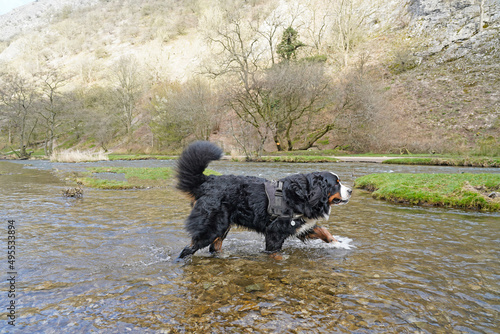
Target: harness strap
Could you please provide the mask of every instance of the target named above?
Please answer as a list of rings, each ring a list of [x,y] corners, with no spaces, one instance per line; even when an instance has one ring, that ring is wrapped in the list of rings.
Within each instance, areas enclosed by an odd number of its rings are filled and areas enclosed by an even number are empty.
[[[274,218],[281,217],[286,218],[290,218],[292,217],[289,213],[285,213],[288,211],[285,202],[283,198],[283,181],[277,181],[273,180],[273,181],[264,183],[265,187],[265,191],[268,198],[268,213]]]

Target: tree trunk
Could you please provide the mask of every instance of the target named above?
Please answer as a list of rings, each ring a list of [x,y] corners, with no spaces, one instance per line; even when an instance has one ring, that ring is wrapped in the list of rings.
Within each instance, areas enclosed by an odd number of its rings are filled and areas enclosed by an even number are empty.
[[[46,157],[49,157],[48,150],[48,140],[47,137],[44,141],[44,153]]]
[[[479,21],[479,32],[483,31],[483,27],[484,13],[484,0],[480,0],[479,6],[480,10]]]
[[[26,155],[25,136],[26,118],[26,116],[23,116],[21,125],[20,130],[20,139],[19,143],[20,157],[21,159],[25,157]]]
[[[273,139],[276,145],[278,151],[282,151],[281,143],[280,143],[277,133],[274,133],[273,135]]]
[[[324,128],[319,130],[315,133],[313,133],[308,136],[310,138],[298,149],[301,150],[306,150],[310,148],[321,138],[334,128],[334,124],[327,124]]]
[[[293,142],[290,135],[290,131],[292,127],[294,121],[290,120],[288,125],[287,128],[286,134],[287,142],[287,149],[288,151],[292,151],[293,149]]]

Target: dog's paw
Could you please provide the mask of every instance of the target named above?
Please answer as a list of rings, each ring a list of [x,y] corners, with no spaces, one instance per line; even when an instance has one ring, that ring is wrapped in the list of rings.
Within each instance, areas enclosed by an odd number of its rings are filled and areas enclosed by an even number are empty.
[[[272,253],[268,255],[270,256],[269,257],[275,260],[283,260],[283,255],[279,253]]]

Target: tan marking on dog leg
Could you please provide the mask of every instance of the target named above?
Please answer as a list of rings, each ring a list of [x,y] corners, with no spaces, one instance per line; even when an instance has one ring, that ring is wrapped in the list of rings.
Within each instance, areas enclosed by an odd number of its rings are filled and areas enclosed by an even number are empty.
[[[273,253],[269,254],[269,257],[275,260],[282,260],[283,258],[283,256],[279,253]]]
[[[320,239],[327,243],[336,242],[338,242],[337,241],[326,228],[320,226],[316,226],[313,230],[314,231],[306,236],[309,239]]]
[[[213,242],[212,244],[213,248],[213,251],[217,252],[217,253],[221,251],[222,247],[222,245],[223,239],[221,237],[217,237]]]

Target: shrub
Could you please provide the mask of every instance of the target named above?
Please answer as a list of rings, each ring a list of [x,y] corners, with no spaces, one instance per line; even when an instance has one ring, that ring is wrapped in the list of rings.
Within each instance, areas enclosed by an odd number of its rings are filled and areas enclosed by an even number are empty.
[[[489,136],[489,137],[478,140],[477,145],[477,149],[473,152],[475,155],[496,157],[500,156],[500,141],[499,141],[495,138],[493,136]]]

